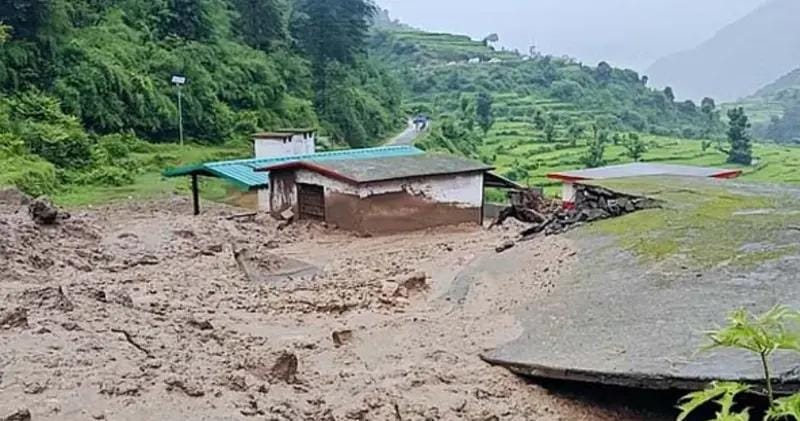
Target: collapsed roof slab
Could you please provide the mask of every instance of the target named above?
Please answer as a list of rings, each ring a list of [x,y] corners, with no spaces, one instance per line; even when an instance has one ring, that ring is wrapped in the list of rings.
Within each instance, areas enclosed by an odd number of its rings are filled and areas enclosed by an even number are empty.
[[[698,351],[708,343],[704,333],[725,323],[726,315],[740,307],[759,314],[780,303],[800,310],[800,230],[793,228],[800,226],[800,188],[680,177],[647,177],[593,182],[621,192],[648,196],[662,201],[662,208],[643,211],[579,228],[566,235],[577,251],[576,261],[562,273],[562,278],[545,300],[531,299],[516,316],[523,333],[515,340],[487,353],[484,358],[522,375],[656,389],[699,389],[712,380],[757,382],[763,379],[758,358],[739,350]],[[796,353],[778,352],[774,355],[775,390],[800,391],[800,361]],[[501,266],[508,272],[514,272],[513,261],[536,258],[527,254],[524,247],[517,247],[497,258],[509,260]],[[530,276],[520,272],[510,276]]]

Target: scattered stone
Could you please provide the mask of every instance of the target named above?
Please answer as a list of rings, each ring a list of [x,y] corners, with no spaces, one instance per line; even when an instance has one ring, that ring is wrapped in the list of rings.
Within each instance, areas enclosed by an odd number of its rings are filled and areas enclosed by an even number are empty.
[[[81,330],[80,326],[77,323],[73,322],[65,322],[60,325],[66,330],[69,331],[77,331]]]
[[[164,381],[167,386],[167,391],[171,391],[176,390],[180,391],[190,397],[200,397],[206,395],[202,388],[195,384],[184,380],[179,379],[172,377]]]
[[[121,306],[129,308],[133,308],[134,304],[132,298],[126,293],[120,291],[116,291],[118,292],[113,293],[111,301],[115,304],[121,305]]]
[[[40,225],[53,225],[57,223],[59,219],[59,212],[46,197],[38,197],[28,204],[28,212],[33,221]]]
[[[501,253],[514,247],[515,246],[515,242],[511,240],[508,240],[497,246],[495,250],[497,253]]]
[[[265,415],[265,412],[258,407],[258,402],[251,397],[247,404],[245,408],[241,409],[240,411],[242,415],[250,417],[260,415]]]
[[[541,233],[548,236],[561,234],[584,224],[615,217],[642,210],[658,207],[658,202],[648,198],[629,195],[612,191],[601,187],[595,186],[575,184],[575,206],[571,209],[561,209],[554,212],[543,222],[523,231],[521,235],[525,240]]]
[[[282,381],[291,384],[298,382],[296,376],[298,369],[298,360],[295,354],[289,352],[285,352],[280,355],[276,362],[270,370],[271,379]]]
[[[245,377],[240,375],[227,375],[229,376],[225,379],[225,383],[231,391],[242,392],[247,391],[248,387]]]
[[[131,264],[130,267],[141,266],[148,266],[157,265],[160,261],[157,256],[152,255],[148,254],[140,257]]]
[[[5,330],[22,327],[23,328],[28,328],[28,313],[27,309],[21,308],[17,308],[5,314],[0,314],[0,329]]]
[[[410,292],[420,291],[428,289],[427,279],[427,275],[423,272],[417,272],[413,274],[400,285]]]
[[[223,252],[224,248],[222,244],[212,244],[207,247],[203,250],[202,254],[209,256],[212,256],[220,253]]]
[[[288,209],[286,210],[285,210],[279,214],[281,220],[286,221],[292,221],[295,215],[292,209]]]
[[[400,286],[397,282],[391,281],[386,281],[382,283],[381,289],[381,293],[383,297],[393,297],[397,295]]]
[[[101,384],[99,392],[100,394],[112,397],[125,396],[138,396],[142,390],[140,385],[123,380],[120,381],[112,382],[105,382]]]
[[[27,394],[31,394],[33,395],[42,393],[46,390],[48,386],[47,382],[43,384],[38,382],[33,382],[29,383],[24,383],[23,392]]]
[[[74,307],[73,303],[67,298],[62,287],[48,287],[40,289],[32,289],[24,291],[20,296],[20,300],[31,307],[44,309],[59,310],[66,312],[72,311]]]
[[[103,303],[107,303],[108,301],[106,292],[102,290],[95,290],[91,292],[92,299],[93,298],[98,301]]]
[[[192,239],[196,237],[195,233],[193,231],[189,230],[174,230],[173,233],[176,236],[183,239]]]
[[[31,412],[27,409],[21,409],[3,418],[0,418],[0,421],[31,421]]]
[[[332,339],[336,348],[340,347],[349,342],[353,339],[353,330],[342,330],[340,331],[334,331],[332,334]]]
[[[206,330],[213,330],[214,328],[210,321],[199,321],[195,319],[192,319],[188,321],[188,325],[197,329],[205,331]]]

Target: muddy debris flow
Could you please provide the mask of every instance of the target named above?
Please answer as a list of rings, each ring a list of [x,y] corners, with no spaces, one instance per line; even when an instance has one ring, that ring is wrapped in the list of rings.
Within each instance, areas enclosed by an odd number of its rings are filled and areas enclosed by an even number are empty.
[[[266,215],[230,218],[244,210],[209,204],[200,217],[191,216],[191,202],[185,199],[116,204],[70,212],[70,217],[53,216],[42,201],[25,201],[11,194],[0,202],[0,355],[0,420],[64,420],[109,419],[125,421],[178,419],[393,420],[646,420],[648,415],[560,396],[481,360],[479,354],[518,337],[521,329],[514,317],[521,298],[546,300],[551,289],[558,288],[560,264],[569,265],[574,255],[569,240],[555,236],[514,246],[540,258],[517,262],[529,274],[523,279],[469,272],[471,263],[486,256],[496,257],[495,245],[513,239],[527,226],[511,221],[490,231],[469,225],[387,237],[363,238],[300,220],[283,227]],[[37,203],[35,212],[28,213],[30,203]]]

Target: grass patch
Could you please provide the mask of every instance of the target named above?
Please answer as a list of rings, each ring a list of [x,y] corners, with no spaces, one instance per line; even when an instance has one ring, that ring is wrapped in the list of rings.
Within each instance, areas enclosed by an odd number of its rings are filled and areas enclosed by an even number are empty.
[[[637,179],[609,180],[598,183],[618,191],[648,196],[663,201],[663,208],[640,212],[620,218],[603,221],[590,228],[596,233],[615,236],[619,246],[649,262],[669,261],[704,269],[723,265],[750,267],[795,253],[799,249],[786,235],[786,226],[800,223],[800,214],[789,211],[800,204],[796,192],[776,192],[759,186],[720,182],[711,180],[661,177],[644,177]]]

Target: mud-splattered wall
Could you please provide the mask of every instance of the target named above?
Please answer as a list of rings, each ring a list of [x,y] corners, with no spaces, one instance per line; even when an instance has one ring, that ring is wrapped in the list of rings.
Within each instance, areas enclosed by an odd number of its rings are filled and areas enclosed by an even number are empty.
[[[338,180],[307,170],[298,170],[291,173],[294,179],[288,178],[287,173],[273,172],[271,176],[272,198],[276,197],[275,191],[279,183],[303,183],[324,186],[326,222],[342,228],[368,234],[384,234],[422,229],[430,227],[466,223],[481,223],[483,196],[483,172],[452,175],[407,178],[395,180],[356,184]],[[296,208],[296,194],[289,195],[292,201],[292,206]],[[280,187],[288,191],[296,191],[288,186]],[[281,200],[281,207],[288,202]],[[279,204],[274,202],[273,209]]]

